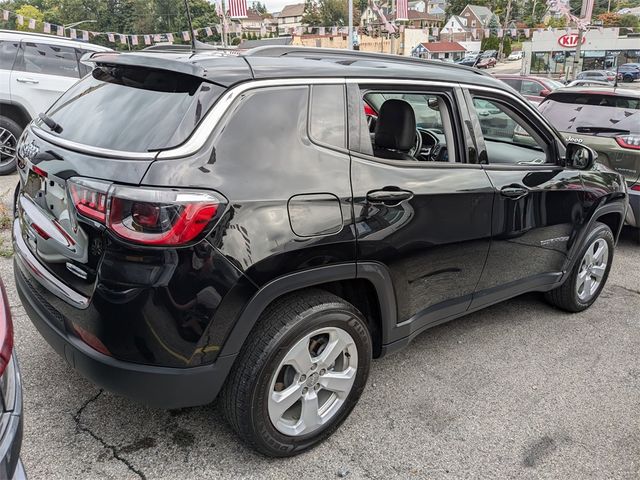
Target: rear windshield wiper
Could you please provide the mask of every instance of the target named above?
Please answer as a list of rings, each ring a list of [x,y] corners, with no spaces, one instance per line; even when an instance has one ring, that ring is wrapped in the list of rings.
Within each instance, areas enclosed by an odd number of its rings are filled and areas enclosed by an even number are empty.
[[[60,125],[44,113],[40,113],[39,118],[54,132],[58,133],[58,134],[62,133],[63,129],[61,125]]]
[[[576,130],[577,133],[608,133],[625,134],[629,134],[631,130],[607,127],[583,126],[581,127],[577,127]]]

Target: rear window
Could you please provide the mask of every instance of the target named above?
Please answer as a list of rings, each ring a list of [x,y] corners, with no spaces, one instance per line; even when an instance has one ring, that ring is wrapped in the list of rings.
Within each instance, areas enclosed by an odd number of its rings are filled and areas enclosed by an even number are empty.
[[[577,133],[577,127],[605,127],[626,130],[633,134],[640,133],[640,98],[592,93],[581,93],[567,92],[550,95],[539,107],[540,112],[560,131]]]
[[[188,138],[216,100],[223,93],[224,88],[188,75],[160,70],[131,67],[99,66],[64,94],[46,113],[63,128],[59,137],[86,145],[108,149],[138,152],[170,148],[181,144]],[[35,121],[43,130],[50,131],[40,120]]]

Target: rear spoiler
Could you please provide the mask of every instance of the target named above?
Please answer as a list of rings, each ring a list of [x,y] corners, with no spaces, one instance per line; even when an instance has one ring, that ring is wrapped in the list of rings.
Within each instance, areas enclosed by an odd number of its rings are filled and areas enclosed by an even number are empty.
[[[161,57],[151,54],[121,53],[116,52],[87,52],[81,57],[80,61],[84,64],[91,66],[98,65],[114,65],[136,67],[140,67],[152,69],[169,71],[188,75],[200,78],[204,80],[211,81],[207,77],[207,70],[200,65],[184,60],[167,58],[166,56]]]

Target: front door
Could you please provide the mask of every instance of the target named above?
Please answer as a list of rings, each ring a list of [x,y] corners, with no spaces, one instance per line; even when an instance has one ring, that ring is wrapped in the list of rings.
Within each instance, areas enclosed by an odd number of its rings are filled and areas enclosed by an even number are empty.
[[[582,189],[580,171],[560,166],[559,151],[561,147],[535,111],[509,97],[477,91],[467,97],[473,114],[477,116],[481,131],[477,133],[484,150],[479,156],[484,159],[483,167],[490,179],[496,194],[493,209],[491,249],[473,301],[472,308],[492,303],[505,297],[547,286],[559,280],[570,248],[582,219]]]
[[[468,161],[454,89],[421,87],[415,90],[398,90],[391,86],[362,84],[358,86],[358,101],[350,102],[350,125],[365,125],[363,98],[367,105],[367,112],[376,114],[369,122],[372,131],[361,134],[359,142],[350,142],[352,153],[351,169],[358,262],[373,261],[385,264],[391,276],[397,302],[397,328],[395,338],[410,335],[431,324],[462,313],[468,308],[487,256],[490,241],[493,188],[481,166]],[[412,146],[404,143],[405,133],[401,128],[408,128]],[[388,101],[390,109],[382,106]],[[388,116],[393,117],[390,125]]]

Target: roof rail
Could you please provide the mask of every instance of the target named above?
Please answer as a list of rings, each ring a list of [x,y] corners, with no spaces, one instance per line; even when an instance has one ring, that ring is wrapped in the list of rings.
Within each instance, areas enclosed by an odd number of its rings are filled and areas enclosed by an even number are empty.
[[[354,58],[366,60],[376,60],[401,64],[420,65],[426,65],[467,70],[467,71],[482,75],[489,75],[487,73],[471,67],[445,62],[439,60],[425,59],[389,54],[341,49],[308,47],[273,45],[275,46],[264,46],[252,48],[241,54],[242,56],[265,57],[281,57],[289,55],[301,54],[308,58],[329,59],[333,59]]]

